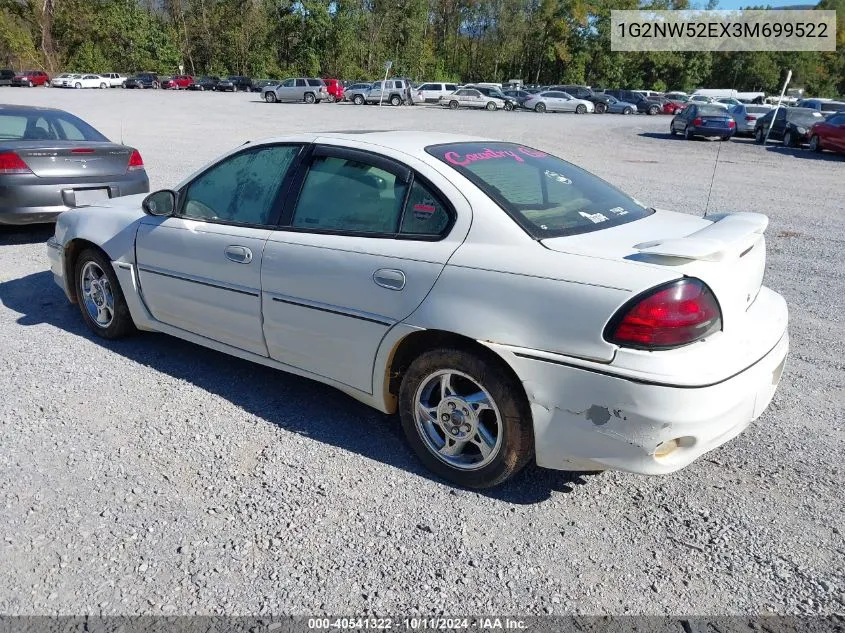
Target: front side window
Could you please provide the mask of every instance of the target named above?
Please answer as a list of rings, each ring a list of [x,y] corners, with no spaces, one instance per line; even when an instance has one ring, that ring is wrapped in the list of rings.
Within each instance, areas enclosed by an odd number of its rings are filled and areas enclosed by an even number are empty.
[[[530,234],[538,239],[589,232],[623,224],[650,215],[652,211],[596,176],[569,163],[539,150],[516,144],[495,142],[487,143],[480,142],[437,145],[427,147],[426,151],[469,179],[502,208]]]
[[[186,218],[212,220],[251,225],[265,225],[270,223],[275,198],[291,164],[299,150],[299,146],[272,146],[243,152],[228,158],[211,168],[192,182],[187,189],[181,216]]]
[[[292,225],[297,228],[360,233],[395,234],[407,185],[390,172],[362,162],[336,157],[315,157],[307,175],[294,214]]]

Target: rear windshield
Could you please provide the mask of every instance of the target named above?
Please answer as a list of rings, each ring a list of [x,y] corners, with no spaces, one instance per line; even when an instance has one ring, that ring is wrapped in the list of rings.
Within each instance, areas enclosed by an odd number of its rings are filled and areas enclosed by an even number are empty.
[[[80,140],[100,142],[109,140],[82,120],[66,112],[46,111],[33,110],[29,111],[23,110],[18,111],[6,110],[0,114],[0,140]]]
[[[745,108],[748,113],[752,113],[759,114],[768,113],[771,109],[771,108],[764,106],[746,105]]]
[[[653,212],[599,178],[565,161],[546,153],[526,146],[508,143],[493,142],[489,143],[460,143],[429,146],[426,151],[468,178],[491,198],[530,234],[538,239],[589,232],[629,222],[649,215]]]
[[[791,108],[787,110],[787,120],[797,123],[805,123],[810,125],[824,118],[821,112],[807,108]]]
[[[728,115],[727,109],[723,107],[712,105],[697,105],[697,114],[707,116],[716,116],[727,117]]]

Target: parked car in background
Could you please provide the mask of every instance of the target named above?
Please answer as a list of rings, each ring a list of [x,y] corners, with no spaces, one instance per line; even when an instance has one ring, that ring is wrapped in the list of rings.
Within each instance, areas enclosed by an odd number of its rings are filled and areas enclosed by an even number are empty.
[[[372,84],[368,83],[355,83],[345,88],[344,95],[344,100],[353,102],[357,105],[362,105],[366,103],[366,95],[372,87]]]
[[[14,78],[16,74],[13,70],[9,69],[0,69],[0,86],[11,86],[12,79]]]
[[[397,106],[404,104],[413,105],[413,93],[408,79],[394,78],[386,81],[378,81],[373,83],[371,89],[366,93],[365,102],[369,104],[382,103]]]
[[[451,94],[442,96],[438,104],[453,110],[461,108],[486,109],[492,111],[502,108],[506,105],[503,100],[493,97],[487,97],[477,89],[471,88],[462,88]]]
[[[758,118],[766,114],[772,109],[771,106],[765,105],[743,104],[732,106],[729,111],[736,122],[736,135],[754,135],[755,127]]]
[[[533,95],[526,100],[523,104],[524,108],[540,113],[551,112],[573,112],[579,114],[592,113],[595,107],[593,103],[584,99],[576,99],[565,92],[550,90]]]
[[[188,88],[195,79],[189,75],[175,75],[162,81],[161,87],[165,89],[178,90],[183,90]]]
[[[672,100],[686,103],[690,98],[688,94],[684,92],[680,91],[672,91],[666,92],[663,96],[668,99]]]
[[[723,141],[729,140],[736,130],[736,122],[730,115],[725,107],[716,104],[691,102],[679,113],[674,116],[670,123],[670,134],[674,136],[678,133],[683,134],[685,139],[690,140],[696,137],[718,137]]]
[[[629,102],[621,101],[610,95],[608,95],[608,99],[605,103],[605,112],[615,114],[631,115],[637,112],[637,109],[635,104]]]
[[[332,102],[339,102],[343,100],[345,89],[343,85],[339,80],[333,78],[323,79],[326,86],[328,96],[327,101]]]
[[[28,70],[17,73],[11,80],[11,86],[21,86],[32,87],[49,85],[50,78],[44,71],[38,70]]]
[[[273,85],[277,85],[282,81],[279,79],[254,79],[251,87],[251,91],[260,93],[265,87]]]
[[[252,84],[252,80],[250,77],[233,75],[219,80],[215,87],[216,91],[224,92],[229,91],[233,92],[244,91],[250,91]]]
[[[660,113],[673,115],[682,110],[685,104],[680,104],[677,102],[661,97],[648,97],[648,101],[658,104],[660,107]]]
[[[155,73],[138,73],[125,80],[124,87],[128,89],[159,89],[161,86],[161,80]]]
[[[841,101],[837,101],[830,99],[813,98],[809,99],[803,99],[797,102],[797,107],[808,108],[818,111],[825,115],[845,110],[845,102]]]
[[[62,73],[53,77],[50,82],[51,87],[63,88],[71,86],[71,81],[73,77],[78,77],[78,75],[71,73]]]
[[[715,98],[706,95],[700,94],[695,94],[689,97],[689,102],[694,103],[703,103],[707,104],[715,102]]]
[[[743,102],[735,98],[729,97],[724,97],[722,98],[717,98],[714,102],[728,106],[728,108],[733,107],[731,106],[741,105]]]
[[[101,73],[100,76],[106,79],[108,83],[110,88],[123,87],[126,80],[125,76],[119,73],[113,72],[108,73]]]
[[[810,131],[809,147],[812,151],[819,152],[823,150],[828,150],[836,152],[845,153],[845,110],[828,116],[825,120],[814,123]]]
[[[595,91],[590,87],[578,85],[560,85],[551,87],[550,90],[553,90],[565,92],[575,98],[587,100],[594,104],[594,110],[598,115],[606,111],[608,102],[611,96],[600,92]]]
[[[457,84],[444,82],[428,82],[420,85],[417,89],[417,100],[426,103],[437,103],[441,97],[454,93],[458,88]]]
[[[522,89],[508,89],[503,91],[505,95],[516,102],[516,107],[522,107],[524,103],[532,94]]]
[[[603,94],[611,95],[622,101],[634,104],[637,108],[637,112],[652,115],[656,115],[660,113],[661,105],[648,100],[643,94],[631,90],[619,89],[606,89]]]
[[[328,99],[327,87],[322,79],[316,78],[304,78],[289,78],[274,86],[267,86],[262,91],[262,97],[267,103],[284,102],[303,102],[311,104],[317,103]]]
[[[326,383],[385,414],[397,414],[409,446],[432,472],[462,487],[484,488],[501,484],[534,459],[546,469],[618,470],[655,475],[675,472],[738,435],[767,408],[777,389],[789,347],[787,303],[764,285],[766,216],[753,213],[695,215],[652,209],[570,162],[522,144],[428,132],[319,133],[284,136],[239,146],[171,189],[111,202],[61,215],[45,250],[53,277],[93,335],[104,340],[123,338],[138,329],[166,333],[241,358]],[[128,371],[121,386],[140,393],[145,385]],[[38,284],[30,289],[30,302],[44,301],[47,291]],[[340,433],[341,419],[323,421],[326,433]],[[285,214],[276,214],[279,199],[285,198]]]
[[[504,109],[508,111],[512,110],[520,105],[519,101],[517,99],[507,96],[500,88],[475,84],[476,85],[468,85],[464,87],[475,89],[482,93],[484,96],[496,99],[504,102],[503,110]]]
[[[0,220],[0,224],[21,224],[53,221],[58,214],[75,207],[96,203],[113,197],[149,191],[149,183],[141,156],[136,149],[111,142],[89,124],[69,113],[56,109],[39,107],[0,105]]]
[[[756,142],[765,143],[768,131],[768,141],[781,141],[785,147],[793,147],[808,143],[810,136],[810,131],[814,124],[824,120],[822,113],[814,109],[795,107],[780,107],[771,110],[756,121],[754,133]]]
[[[220,80],[219,76],[201,76],[194,79],[187,87],[188,90],[203,91],[212,91],[216,89],[216,87]]]
[[[109,85],[107,80],[99,75],[93,74],[81,74],[79,75],[75,75],[70,81],[70,87],[77,89],[88,88],[108,89]]]

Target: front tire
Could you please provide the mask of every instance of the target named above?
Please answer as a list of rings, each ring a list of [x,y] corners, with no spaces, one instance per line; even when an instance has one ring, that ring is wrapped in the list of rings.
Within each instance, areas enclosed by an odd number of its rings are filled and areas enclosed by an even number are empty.
[[[670,123],[670,135],[672,136],[676,136],[677,134],[677,132],[673,124],[674,123]]]
[[[466,349],[454,348],[441,348],[426,352],[413,361],[403,377],[399,395],[399,409],[402,426],[409,444],[426,467],[441,477],[463,487],[472,488],[488,488],[500,484],[521,470],[532,457],[534,443],[530,409],[520,386],[495,358]]]
[[[809,142],[809,149],[814,152],[821,153],[823,149],[820,142],[820,138],[816,135],[813,135]]]
[[[510,102],[505,102],[505,104],[503,108],[506,111],[512,111],[514,108],[513,104]]]
[[[587,107],[583,104],[579,104],[576,108],[575,113],[578,114],[585,114],[587,111]]]
[[[765,136],[762,130],[762,128],[756,128],[755,133],[755,139],[756,143],[761,144],[763,144],[765,140]]]
[[[81,89],[82,87],[81,83],[78,82],[74,84],[74,88],[77,89]]]
[[[121,338],[135,332],[135,326],[120,286],[111,263],[105,255],[97,249],[89,248],[82,252],[76,263],[74,273],[78,302],[83,318],[90,330],[98,336],[109,339]]]
[[[452,100],[454,101],[450,101],[449,105],[449,109],[453,110],[457,110],[459,106],[459,105],[458,101]]]
[[[266,103],[275,103],[277,100],[275,93],[271,92],[266,92],[264,98]]]
[[[397,95],[393,95],[390,99],[390,104],[395,107],[401,105],[402,101],[400,97]]]
[[[790,148],[795,146],[795,140],[793,135],[791,131],[787,131],[783,138],[783,145]]]
[[[100,84],[100,89],[106,89],[107,87],[107,86],[104,82]]]
[[[485,107],[487,111],[496,111],[497,109],[497,105],[493,102],[488,102]]]
[[[648,110],[648,115],[657,115],[659,111],[659,107],[657,106],[651,106]]]
[[[360,95],[356,95],[353,99],[353,103],[356,105],[363,105],[365,100],[363,96],[359,94]]]
[[[542,113],[541,114],[546,112],[546,108],[545,104],[541,103],[537,103],[535,107],[535,112],[540,113]]]
[[[595,113],[598,114],[602,114],[606,112],[607,108],[606,104],[599,102],[595,104]]]
[[[623,115],[629,115],[633,114],[633,109],[629,107],[628,107],[623,110]]]

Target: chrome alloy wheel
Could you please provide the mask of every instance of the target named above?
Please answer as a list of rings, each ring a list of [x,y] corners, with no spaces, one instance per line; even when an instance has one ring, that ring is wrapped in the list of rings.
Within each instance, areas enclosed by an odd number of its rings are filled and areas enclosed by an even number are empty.
[[[501,417],[498,408],[489,393],[473,379],[461,372],[453,370],[439,370],[422,381],[414,397],[415,407],[414,417],[417,430],[430,452],[450,466],[462,470],[478,470],[494,460],[501,448],[503,437]]]
[[[83,267],[80,284],[83,301],[88,313],[93,321],[101,328],[109,328],[115,316],[114,298],[108,277],[97,263],[89,260]]]

